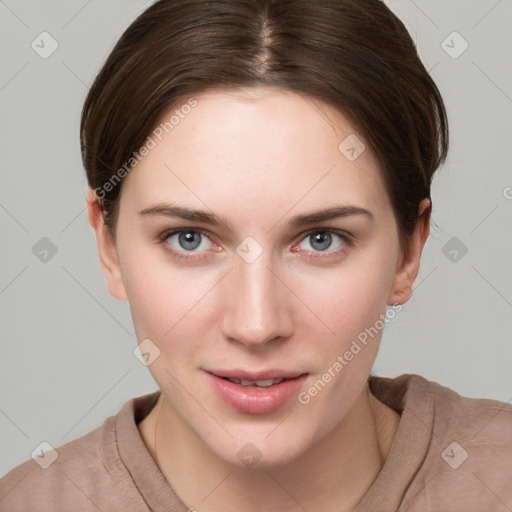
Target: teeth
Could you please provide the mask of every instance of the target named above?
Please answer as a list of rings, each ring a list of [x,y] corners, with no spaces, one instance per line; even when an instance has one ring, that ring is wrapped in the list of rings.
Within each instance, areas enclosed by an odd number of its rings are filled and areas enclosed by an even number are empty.
[[[260,380],[256,381],[256,385],[259,386],[264,387],[268,387],[279,383],[283,381],[285,379],[269,379],[265,380]]]
[[[252,386],[254,385],[262,387],[268,387],[282,382],[286,379],[279,378],[281,379],[270,379],[253,381],[235,378],[227,378],[230,382],[244,386]]]

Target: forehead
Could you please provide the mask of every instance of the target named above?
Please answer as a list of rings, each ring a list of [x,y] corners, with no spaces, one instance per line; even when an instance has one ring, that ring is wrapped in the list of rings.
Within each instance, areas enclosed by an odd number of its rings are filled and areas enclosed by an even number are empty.
[[[378,164],[369,150],[364,148],[363,138],[341,113],[323,103],[290,91],[272,88],[260,87],[250,89],[227,91],[209,91],[194,97],[196,102],[193,108],[180,109],[179,105],[166,113],[150,136],[155,145],[125,179],[121,201],[130,199],[130,204],[145,207],[150,203],[168,201],[220,210],[227,216],[241,214],[243,210],[258,216],[272,208],[283,212],[300,203],[301,209],[344,203],[376,208],[389,206]]]

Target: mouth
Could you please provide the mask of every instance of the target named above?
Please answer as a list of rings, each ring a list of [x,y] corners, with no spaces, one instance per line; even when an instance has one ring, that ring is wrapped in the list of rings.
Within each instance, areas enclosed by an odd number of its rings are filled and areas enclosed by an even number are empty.
[[[277,379],[251,380],[247,380],[238,378],[224,378],[224,380],[237,384],[244,386],[248,386],[269,387],[278,384],[285,381],[290,379],[279,378]]]
[[[295,379],[305,374],[302,372],[296,372],[279,369],[271,369],[254,372],[238,369],[232,370],[206,370],[215,376],[236,384],[244,386],[250,386],[269,387],[290,380]]]
[[[293,396],[298,394],[303,385],[308,373],[294,372],[283,370],[268,370],[257,372],[252,372],[241,370],[207,370],[206,373],[217,395],[225,403],[240,412],[252,414],[263,414],[273,412],[289,402]]]

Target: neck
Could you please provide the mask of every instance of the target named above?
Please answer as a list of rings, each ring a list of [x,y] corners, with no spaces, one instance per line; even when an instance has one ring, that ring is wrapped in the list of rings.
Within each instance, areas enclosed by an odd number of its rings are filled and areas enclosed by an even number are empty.
[[[216,456],[181,419],[161,396],[158,404],[138,426],[147,447],[164,476],[180,499],[188,506],[203,512],[260,511],[272,504],[272,508],[290,512],[309,510],[337,511],[352,510],[368,490],[380,471],[389,453],[400,418],[398,414],[377,400],[365,386],[343,421],[298,458],[287,464],[276,467],[247,469],[233,466]]]

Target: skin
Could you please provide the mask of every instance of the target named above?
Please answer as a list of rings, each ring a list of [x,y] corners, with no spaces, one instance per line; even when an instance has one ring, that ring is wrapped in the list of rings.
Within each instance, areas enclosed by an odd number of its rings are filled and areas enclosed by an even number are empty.
[[[419,219],[406,253],[400,251],[396,220],[374,156],[367,149],[352,163],[337,148],[349,133],[357,133],[344,116],[325,105],[289,91],[265,88],[232,91],[210,91],[197,96],[198,104],[123,181],[115,239],[105,230],[100,206],[90,190],[87,197],[89,220],[96,234],[101,267],[111,295],[129,303],[138,341],[150,338],[161,353],[148,368],[162,392],[161,401],[138,426],[143,439],[162,472],[182,501],[199,511],[350,510],[361,500],[387,459],[400,417],[368,392],[367,379],[380,345],[381,330],[306,406],[293,399],[274,413],[257,415],[241,413],[223,403],[211,389],[204,368],[284,369],[308,373],[304,391],[320,378],[363,330],[375,324],[388,305],[403,304],[410,298],[424,244],[429,234],[430,202],[426,198],[419,206]],[[229,228],[162,216],[139,215],[139,211],[163,202],[207,211],[227,219]],[[352,205],[370,210],[374,219],[358,214],[293,228],[286,224],[291,217],[339,205]],[[188,253],[175,235],[157,244],[158,236],[174,227],[205,231],[199,247],[188,252],[197,259],[174,258],[164,249],[165,245],[182,255]],[[248,235],[263,248],[260,257],[248,264],[235,250]],[[331,244],[322,252],[309,232],[331,229],[350,234],[345,240],[333,232]],[[262,454],[257,464],[249,469],[236,455],[250,441]]]

